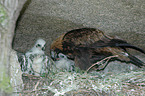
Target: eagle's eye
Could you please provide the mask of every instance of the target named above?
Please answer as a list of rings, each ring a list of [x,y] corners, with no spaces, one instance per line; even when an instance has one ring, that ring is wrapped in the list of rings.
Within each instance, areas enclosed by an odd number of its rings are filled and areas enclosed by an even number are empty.
[[[39,44],[37,44],[36,47],[41,47],[41,45]]]
[[[64,54],[60,53],[58,55],[59,58],[67,58]]]

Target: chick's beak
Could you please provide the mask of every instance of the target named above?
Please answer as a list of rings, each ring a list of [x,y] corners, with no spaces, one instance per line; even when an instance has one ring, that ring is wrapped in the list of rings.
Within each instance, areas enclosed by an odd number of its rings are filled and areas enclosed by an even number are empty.
[[[45,47],[42,47],[42,51],[45,51]]]

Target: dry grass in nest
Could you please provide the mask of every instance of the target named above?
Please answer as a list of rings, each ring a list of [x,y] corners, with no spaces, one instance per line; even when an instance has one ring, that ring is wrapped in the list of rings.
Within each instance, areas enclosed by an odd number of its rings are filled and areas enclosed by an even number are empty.
[[[133,96],[143,96],[145,93],[145,68],[144,68],[133,71],[117,73],[110,72],[106,73],[98,72],[95,71],[87,73],[87,72],[89,69],[86,71],[85,72],[80,70],[77,72],[62,72],[64,71],[58,72],[49,72],[48,76],[44,77],[34,76],[26,74],[23,77],[23,81],[25,85],[24,89],[18,94],[22,95],[33,96],[31,95],[38,96]]]
[[[25,89],[20,93],[23,94],[28,95],[32,95],[32,94],[37,96],[38,94],[44,96],[59,96],[63,95],[79,96],[90,96],[88,95],[95,96],[109,95],[111,96],[124,95],[128,95],[143,96],[145,92],[145,71],[141,70],[137,70],[139,71],[132,71],[129,73],[123,73],[119,74],[111,73],[107,73],[105,74],[96,72],[88,73],[75,73],[65,72],[61,72],[54,74],[54,76],[50,78],[48,77],[37,77],[30,75],[25,77],[29,80],[24,79],[27,81],[23,83],[25,84]]]

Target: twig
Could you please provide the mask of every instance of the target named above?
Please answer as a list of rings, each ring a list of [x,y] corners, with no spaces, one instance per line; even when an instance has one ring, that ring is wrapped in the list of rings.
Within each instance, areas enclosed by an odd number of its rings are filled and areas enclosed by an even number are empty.
[[[24,76],[31,77],[37,77],[41,78],[41,76],[33,75],[25,73],[21,74]]]
[[[107,59],[109,59],[105,62],[108,62],[111,58],[118,57],[118,55],[114,55],[116,56],[111,56],[107,57],[102,60],[97,62],[98,63],[95,63],[88,68],[86,72],[88,72],[91,68],[100,63],[106,60]]]
[[[34,88],[34,90],[36,90],[40,82],[40,79],[36,84]]]
[[[20,92],[13,92],[16,93],[28,93],[37,92],[43,90],[48,90],[48,88],[39,88],[41,89],[32,90],[28,90]]]

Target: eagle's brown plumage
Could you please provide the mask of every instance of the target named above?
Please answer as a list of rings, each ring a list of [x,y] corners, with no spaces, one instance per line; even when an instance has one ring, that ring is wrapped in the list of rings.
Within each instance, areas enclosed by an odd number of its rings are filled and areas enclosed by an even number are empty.
[[[63,38],[65,34],[63,34],[60,36],[54,41],[53,42],[50,47],[51,51],[52,50],[58,49],[63,50],[63,44],[62,46],[63,40]]]
[[[109,56],[118,55],[118,59],[122,61],[130,62],[139,67],[145,66],[144,65],[144,63],[134,56],[133,56],[127,52],[126,48],[132,48],[141,52],[145,54],[145,51],[139,48],[129,44],[125,41],[118,39],[113,38],[106,35],[101,31],[97,29],[93,28],[83,28],[79,29],[76,29],[63,34],[54,41],[51,45],[51,51],[55,53],[54,56],[52,56],[54,59],[57,58],[57,54],[60,53],[61,53],[65,54],[68,58],[73,60],[75,61],[75,65],[85,70],[91,66],[92,64]]]

